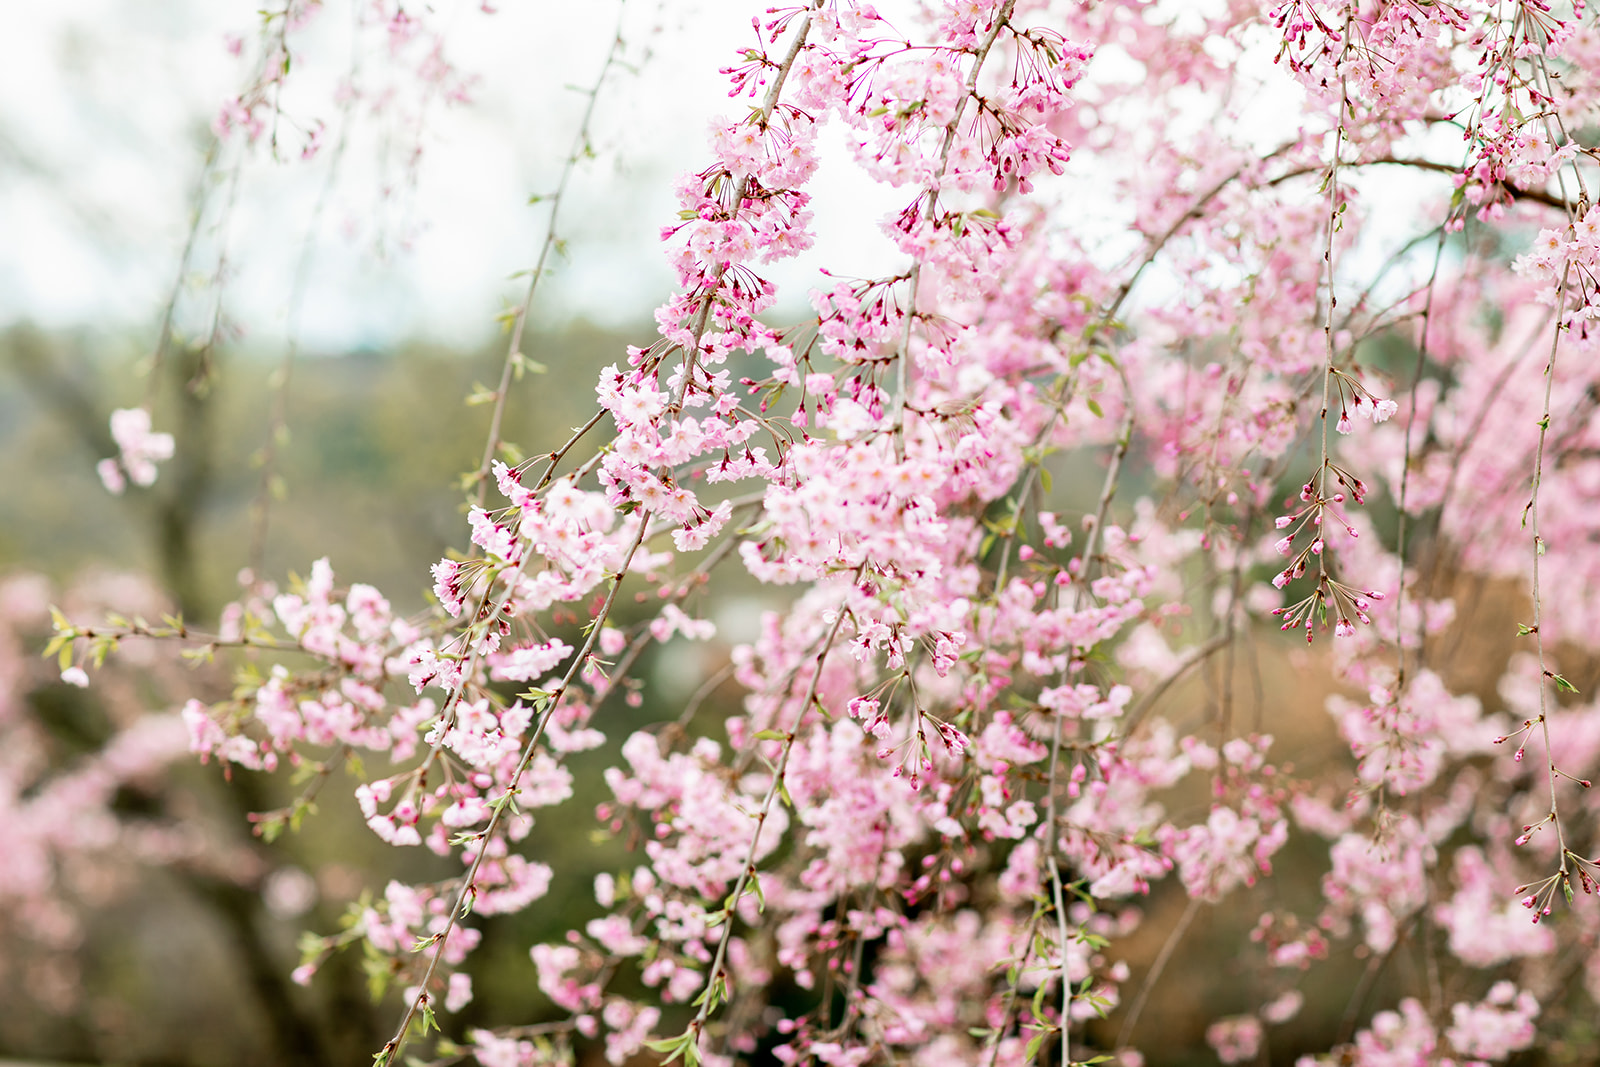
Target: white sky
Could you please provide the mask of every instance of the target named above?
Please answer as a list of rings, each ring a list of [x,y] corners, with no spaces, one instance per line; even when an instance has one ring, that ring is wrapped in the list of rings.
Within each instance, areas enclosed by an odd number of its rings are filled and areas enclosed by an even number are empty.
[[[176,272],[209,121],[244,81],[248,62],[227,53],[226,35],[244,35],[250,56],[261,0],[55,0],[12,6],[8,61],[0,66],[0,325],[29,320],[46,327],[88,326],[148,346]],[[523,289],[510,275],[531,266],[543,237],[547,209],[526,200],[553,187],[585,100],[563,86],[592,84],[616,23],[618,0],[496,0],[500,11],[485,16],[476,0],[434,0],[434,17],[455,63],[480,78],[472,107],[429,108],[414,190],[402,161],[417,139],[398,108],[359,108],[354,138],[319,226],[301,330],[307,352],[333,352],[421,337],[460,347],[474,346],[495,330],[493,316]],[[749,102],[728,100],[723,67],[754,39],[749,23],[771,0],[628,0],[624,36],[639,73],[615,72],[600,101],[593,141],[599,158],[584,165],[562,216],[572,254],[544,284],[537,314],[549,324],[579,317],[610,324],[640,321],[673,285],[657,232],[676,218],[672,179],[709,161],[705,132],[710,115],[737,115]],[[328,148],[313,162],[275,162],[259,146],[243,169],[227,227],[226,313],[249,337],[273,343],[285,335],[291,283],[331,161]],[[903,266],[876,223],[906,202],[910,193],[875,187],[842,157],[837,126],[824,133],[824,164],[812,186],[819,239],[811,254],[768,270],[794,309],[824,264],[845,275],[878,276]],[[385,76],[381,31],[353,35],[354,12],[371,10],[366,0],[328,0],[297,51],[285,113],[339,125],[334,89],[358,55],[361,77]],[[1108,183],[1092,181],[1094,161],[1080,157],[1071,169],[1092,179],[1073,194],[1079,234],[1115,237],[1125,221]],[[1387,177],[1389,215],[1375,229],[1395,243],[1410,235],[1424,190]],[[1295,120],[1296,93],[1261,93],[1265,131]],[[200,330],[209,313],[203,286],[195,286],[178,324]],[[222,230],[205,226],[198,273],[213,272]],[[1109,46],[1095,63],[1095,77],[1126,77]],[[1165,289],[1158,271],[1142,287],[1148,300]]]
[[[153,331],[177,271],[193,189],[201,171],[205,126],[245,79],[261,0],[65,0],[17,6],[10,16],[11,57],[0,68],[0,322]],[[593,83],[619,12],[615,0],[501,0],[496,14],[481,14],[477,0],[439,0],[433,5],[452,60],[480,78],[472,107],[429,108],[418,182],[409,192],[402,160],[415,138],[390,112],[362,114],[322,220],[302,322],[308,351],[381,346],[411,335],[471,345],[495,329],[491,318],[522,289],[509,275],[533,265],[548,211],[526,199],[553,187],[584,101],[563,86]],[[717,71],[753,40],[748,18],[770,6],[761,0],[629,0],[624,35],[639,73],[615,72],[600,101],[593,141],[599,158],[584,165],[562,216],[572,255],[546,283],[539,312],[547,322],[580,317],[610,323],[639,321],[673,283],[656,234],[676,217],[672,179],[707,162],[707,117],[741,111]],[[312,162],[273,162],[260,147],[242,170],[227,233],[230,269],[224,295],[229,316],[253,337],[283,335],[294,269],[329,169],[329,150]],[[813,190],[824,229],[805,263],[782,266],[775,279],[798,300],[822,260],[864,275],[896,268],[899,260],[875,225],[903,196],[824,180]],[[338,127],[332,88],[351,66],[351,0],[328,0],[297,53],[285,110]],[[219,231],[208,223],[200,269],[211,271]],[[229,33],[246,37],[245,60],[227,54]],[[382,66],[376,52],[360,60],[368,77]]]

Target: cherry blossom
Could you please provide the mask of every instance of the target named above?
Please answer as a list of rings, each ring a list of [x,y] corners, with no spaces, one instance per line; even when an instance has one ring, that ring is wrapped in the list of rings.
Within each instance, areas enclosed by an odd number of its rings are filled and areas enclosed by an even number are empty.
[[[1592,320],[1600,313],[1600,209],[1591,203],[1600,37],[1579,4],[1240,2],[1201,8],[976,0],[913,6],[821,0],[756,13],[753,43],[722,70],[738,106],[707,121],[705,165],[676,180],[677,214],[659,232],[677,287],[655,312],[656,336],[597,372],[592,419],[528,459],[502,460],[496,422],[452,551],[423,575],[436,609],[408,621],[372,586],[340,587],[329,559],[283,588],[251,583],[219,631],[57,619],[58,676],[80,686],[115,644],[158,637],[271,661],[227,700],[184,700],[178,714],[193,754],[231,769],[331,768],[361,755],[355,802],[377,839],[444,857],[452,877],[414,886],[395,880],[349,915],[348,925],[407,991],[407,1009],[379,1064],[469,1001],[478,915],[522,911],[551,891],[540,835],[579,787],[568,754],[605,748],[595,832],[630,845],[628,865],[596,880],[594,910],[562,937],[527,949],[562,1052],[703,1062],[991,1064],[1121,1055],[1097,1020],[1119,1018],[1136,1043],[1143,1000],[1123,953],[1158,882],[1188,898],[1173,945],[1204,908],[1247,912],[1242,948],[1270,978],[1203,1031],[1223,1063],[1253,1061],[1317,987],[1299,975],[1336,956],[1432,952],[1467,998],[1452,1004],[1423,980],[1353,1003],[1347,1043],[1308,1063],[1490,1062],[1538,1042],[1549,959],[1597,936],[1590,780],[1600,763],[1595,707],[1560,668],[1595,651],[1599,473]],[[898,198],[877,229],[900,264],[879,278],[831,262],[798,321],[780,322],[771,265],[812,249],[823,136],[843,138],[842,171]],[[1242,716],[1242,663],[1281,629],[1297,631],[1292,685],[1327,674],[1330,756],[1304,761]],[[635,663],[653,645],[726,655],[727,670],[656,727],[626,730],[615,701],[643,704]],[[386,48],[436,94],[467,96],[433,23],[411,8],[376,4]],[[108,487],[150,483],[172,443],[136,408],[113,418],[121,456],[100,469]],[[739,566],[770,607],[750,633],[727,635],[700,592]],[[1414,242],[1383,231],[1386,167],[1436,181],[1414,212],[1427,227]],[[1471,623],[1519,645],[1490,688],[1446,653]],[[461,1034],[485,1067],[534,1063],[545,1051],[510,1031]],[[218,131],[260,138],[274,74],[224,106]],[[1296,850],[1321,856],[1319,902],[1267,892]],[[1513,589],[1518,619],[1472,620],[1471,583]],[[352,938],[312,937],[298,981]],[[725,679],[738,695],[712,723],[700,710]],[[1263,692],[1259,716],[1287,715],[1293,693]],[[1292,120],[1261,114],[1246,99],[1282,99]],[[267,51],[294,45],[288,11]]]

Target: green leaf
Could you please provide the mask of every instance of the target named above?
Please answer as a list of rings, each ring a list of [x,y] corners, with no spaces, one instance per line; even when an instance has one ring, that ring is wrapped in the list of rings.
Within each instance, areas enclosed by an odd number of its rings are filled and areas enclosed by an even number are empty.
[[[1031,1002],[1031,1012],[1034,1019],[1041,1023],[1047,1023],[1043,1010],[1043,1003],[1048,987],[1045,983],[1041,983],[1034,995]]]
[[[1046,1030],[1039,1030],[1029,1041],[1025,1048],[1024,1057],[1024,1062],[1031,1062],[1035,1059],[1044,1040],[1050,1033]]]
[[[661,1061],[663,1065],[672,1063],[681,1057],[687,1067],[696,1067],[700,1062],[695,1031],[691,1029],[675,1037],[645,1043],[645,1047],[655,1052],[666,1054],[666,1058]]]
[[[180,658],[188,662],[191,667],[195,667],[212,662],[214,658],[214,649],[210,645],[197,648],[180,650]]]
[[[1560,689],[1576,694],[1580,691],[1571,683],[1561,675],[1549,672],[1546,672]]]
[[[1093,398],[1086,398],[1086,405],[1092,414],[1099,418],[1103,418],[1104,414],[1103,410],[1097,401]]]
[[[387,990],[392,974],[389,960],[371,946],[370,942],[363,942],[368,952],[367,956],[363,961],[363,969],[366,974],[369,994],[374,1003],[379,1002]]]
[[[759,740],[767,740],[788,741],[788,736],[785,732],[773,729],[765,729],[754,735],[754,739]]]
[[[302,931],[297,942],[297,946],[302,964],[311,963],[323,950],[325,942],[323,938],[310,931]]]
[[[531,358],[519,351],[513,354],[512,359],[513,367],[519,377],[524,373],[542,374],[547,373],[548,369],[547,365]]]
[[[62,641],[71,641],[78,637],[78,628],[68,622],[66,617],[51,607],[50,612],[50,624],[55,633],[50,639],[50,645],[45,646],[45,660],[56,654],[56,649],[61,648]]]
[[[256,823],[256,833],[267,843],[274,843],[280,835],[285,825],[284,819],[277,815],[261,816]]]

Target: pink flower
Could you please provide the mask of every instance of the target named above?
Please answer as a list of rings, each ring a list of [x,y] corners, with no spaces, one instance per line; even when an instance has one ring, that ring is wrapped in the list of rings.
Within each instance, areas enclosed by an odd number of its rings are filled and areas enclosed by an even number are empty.
[[[170,433],[152,433],[150,412],[143,408],[115,410],[110,418],[111,433],[121,452],[118,460],[103,460],[96,468],[102,481],[111,492],[120,494],[125,484],[122,479],[123,472],[136,485],[146,488],[155,482],[158,472],[156,464],[172,457],[175,443]]]
[[[1224,1064],[1242,1063],[1254,1059],[1259,1049],[1263,1033],[1261,1022],[1253,1016],[1235,1016],[1212,1023],[1206,1030],[1206,1039]]]

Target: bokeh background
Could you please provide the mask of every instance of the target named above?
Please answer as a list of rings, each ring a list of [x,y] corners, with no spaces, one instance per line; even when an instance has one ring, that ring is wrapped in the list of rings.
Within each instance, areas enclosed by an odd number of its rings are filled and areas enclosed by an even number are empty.
[[[589,416],[596,372],[654,333],[649,314],[672,284],[657,232],[675,213],[672,177],[700,164],[709,116],[735,109],[716,70],[751,35],[745,4],[706,2],[432,4],[417,38],[396,48],[377,4],[295,4],[314,17],[295,33],[280,149],[215,134],[220,107],[250,84],[265,32],[258,3],[76,0],[9,11],[9,37],[25,44],[0,73],[0,554],[0,846],[16,868],[0,887],[0,1056],[54,1064],[364,1064],[394,1026],[397,999],[353,952],[335,958],[306,990],[290,982],[300,930],[334,933],[351,907],[389,881],[448,876],[449,864],[383,847],[363,828],[342,775],[320,796],[318,817],[270,845],[251,834],[249,814],[283,805],[300,787],[281,777],[221,772],[172,755],[172,735],[151,742],[161,752],[128,769],[124,742],[192,696],[224,696],[239,660],[187,666],[172,647],[126,645],[86,691],[63,683],[42,653],[53,604],[77,620],[176,613],[203,627],[238,593],[242,567],[282,583],[327,556],[342,582],[378,585],[401,611],[425,611],[429,564],[465,540],[461,475],[479,464],[489,409],[465,403],[481,382],[495,382],[507,349],[502,314],[519,299],[550,224],[548,195],[557,185],[607,49],[621,35],[561,211],[560,242],[534,304],[523,351],[545,369],[514,391],[504,436],[531,452]],[[594,874],[626,867],[626,844],[591,837],[607,750],[573,759],[579,794],[540,837],[540,858],[558,870],[554,892],[524,916],[491,919],[472,965],[478,996],[450,1027],[536,1023],[550,1011],[535,989],[527,948],[586,919]],[[146,405],[177,446],[155,487],[114,498],[99,483],[93,464],[116,451],[107,423],[113,409]],[[614,736],[663,717],[727,661],[725,644],[640,663],[649,698],[608,709]],[[883,206],[841,187],[832,197],[829,250],[869,274],[887,263],[888,242],[870,237]],[[750,631],[759,615],[761,590],[737,589],[715,607],[726,632]],[[417,76],[437,45],[467,99],[447,101]],[[789,291],[803,295],[810,265],[791,268]],[[320,128],[320,151],[303,159],[307,131]],[[707,700],[707,718],[730,706],[731,692]]]
[[[185,665],[171,648],[129,645],[87,691],[68,686],[42,657],[51,603],[84,622],[109,612],[213,621],[250,565],[277,582],[328,556],[341,583],[371,582],[404,611],[426,610],[427,565],[466,540],[461,476],[480,460],[489,410],[464,401],[497,375],[507,347],[498,317],[518,296],[545,233],[549,207],[527,202],[555,185],[593,78],[620,24],[626,61],[602,88],[589,147],[563,211],[562,250],[536,298],[524,352],[546,368],[514,390],[505,435],[531,455],[591,414],[595,373],[651,337],[650,310],[672,283],[656,234],[674,215],[672,176],[700,165],[707,116],[737,111],[716,71],[750,35],[747,6],[733,2],[509,3],[490,15],[477,3],[437,3],[432,24],[470,87],[468,105],[422,99],[359,5],[328,2],[304,37],[287,111],[328,131],[314,159],[215,142],[211,121],[247,74],[259,5],[208,0],[68,0],[9,12],[15,56],[0,68],[0,791],[0,1005],[0,1056],[54,1063],[200,1065],[362,1064],[385,1039],[399,1012],[356,952],[335,957],[308,989],[290,983],[300,930],[334,933],[352,905],[393,878],[420,880],[451,873],[435,856],[387,849],[365,831],[341,774],[320,795],[318,816],[270,845],[250,833],[249,813],[283,805],[295,787],[286,779],[156,758],[123,773],[110,748],[190,695],[223,696],[239,661]],[[1137,1042],[1155,1063],[1215,1063],[1201,1036],[1209,1020],[1257,1005],[1267,968],[1244,935],[1266,905],[1314,914],[1326,850],[1291,844],[1272,884],[1190,913],[1181,894],[1158,886],[1125,950],[1137,982],[1181,923],[1185,933],[1147,1006]],[[527,948],[591,917],[593,875],[628,867],[628,842],[595,835],[609,746],[571,759],[578,795],[532,838],[558,876],[552,893],[523,915],[485,921],[485,946],[471,961],[477,999],[446,1028],[537,1024],[553,1015],[535,988]],[[1172,691],[1162,708],[1185,729],[1216,715],[1224,686],[1251,726],[1279,737],[1278,759],[1335,766],[1343,749],[1321,707],[1333,683],[1315,655],[1266,635]],[[644,657],[638,705],[615,699],[598,722],[615,739],[642,724],[676,718],[690,696],[706,696],[695,726],[712,733],[739,693],[715,681],[730,649],[782,595],[725,574],[716,599],[698,607],[720,624],[717,642]],[[1344,950],[1307,979],[1308,1008],[1292,1026],[1272,1031],[1270,1063],[1329,1046],[1386,998],[1387,983],[1417,984],[1421,955],[1374,961]],[[821,261],[868,276],[894,263],[874,224],[894,199],[827,176],[817,191],[818,249],[777,274],[787,296],[773,321],[796,317]],[[144,402],[177,445],[156,486],[114,498],[100,486],[93,464],[112,453],[109,412]],[[1456,688],[1476,689],[1489,707],[1508,649],[1470,639],[1472,617],[1511,611],[1515,593],[1462,578],[1463,618],[1440,663]],[[1065,457],[1052,490],[1062,511],[1082,507],[1097,480],[1093,457]],[[1541,1054],[1577,1063],[1594,1050],[1594,1025],[1573,1019],[1570,1043]],[[364,87],[352,106],[336,104],[346,80]],[[1173,806],[1204,811],[1205,796],[1172,796]],[[1584,689],[1597,673],[1592,663],[1568,674]]]

